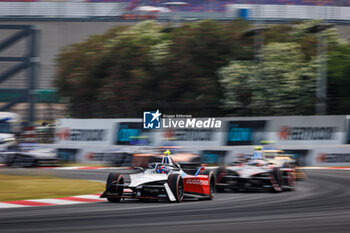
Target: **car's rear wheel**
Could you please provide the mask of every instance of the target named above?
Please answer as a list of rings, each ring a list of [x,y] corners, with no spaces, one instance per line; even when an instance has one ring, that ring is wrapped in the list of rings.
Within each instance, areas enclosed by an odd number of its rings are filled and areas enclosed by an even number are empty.
[[[272,187],[272,191],[275,192],[281,192],[282,190],[282,175],[280,169],[275,167],[276,168],[273,168],[271,180]]]
[[[222,180],[222,174],[223,176],[226,172],[226,168],[224,167],[219,167],[216,171],[216,181],[217,183],[220,182],[221,178]]]
[[[183,200],[184,192],[184,187],[183,180],[180,174],[171,174],[170,176],[169,174],[168,180],[167,182],[177,202],[181,202]]]
[[[296,178],[294,174],[295,173],[289,172],[287,174],[288,177],[287,188],[284,190],[291,191],[295,189],[296,182]]]
[[[124,184],[124,177],[121,175],[117,173],[110,173],[107,179],[106,185],[106,189],[108,192],[114,194],[112,195],[107,195],[107,200],[110,202],[117,203],[115,202],[120,202],[121,199],[122,198],[117,196],[121,196],[123,193],[123,186],[116,186],[113,184],[120,185]]]
[[[215,185],[216,181],[215,180],[215,176],[213,172],[209,170],[204,170],[203,173],[203,175],[208,175],[209,187],[209,195],[207,199],[212,200],[214,198],[215,194]]]
[[[225,175],[227,171],[225,167],[219,167],[216,171],[216,184],[220,183],[221,183],[222,179],[223,181],[223,176]],[[225,191],[225,187],[218,186],[216,185],[216,191],[219,192],[223,192]]]

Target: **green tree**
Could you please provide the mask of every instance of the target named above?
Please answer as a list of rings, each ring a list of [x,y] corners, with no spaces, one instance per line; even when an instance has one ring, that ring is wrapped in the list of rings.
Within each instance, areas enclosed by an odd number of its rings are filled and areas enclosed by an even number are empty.
[[[161,26],[155,22],[146,21],[130,27],[115,27],[103,35],[93,36],[83,42],[75,44],[63,49],[57,58],[58,68],[56,82],[62,96],[69,97],[71,105],[70,109],[74,117],[102,117],[123,115],[132,101],[147,101],[147,96],[155,96],[151,84],[153,79],[149,74],[150,65],[149,62],[149,52],[154,45],[160,43],[164,40]]]
[[[312,62],[308,62],[303,54],[300,46],[296,43],[270,43],[262,48],[260,56],[260,62],[256,63],[252,62],[232,61],[228,66],[224,67],[220,70],[220,81],[224,90],[224,96],[223,107],[235,110],[235,114],[242,115],[287,115],[312,114],[314,110],[314,106],[316,65]]]
[[[58,88],[60,96],[65,97],[69,97],[70,107],[71,109],[75,109],[79,111],[80,116],[89,115],[94,112],[94,102],[98,97],[98,93],[95,92],[95,88],[100,85],[100,79],[103,74],[103,69],[101,66],[102,53],[101,55],[100,51],[103,46],[102,42],[104,38],[101,36],[93,36],[87,40],[67,47],[63,49],[57,60],[58,65],[56,75],[57,73],[56,85]]]
[[[246,22],[240,21],[224,24],[208,20],[185,24],[175,28],[170,28],[151,21],[145,21],[129,27],[116,27],[102,35],[90,37],[86,41],[72,45],[62,50],[57,59],[58,67],[56,82],[62,96],[69,97],[71,105],[70,109],[73,117],[106,117],[130,115],[127,111],[158,107],[167,103],[171,108],[184,107],[190,112],[197,107],[204,109],[212,107],[215,111],[213,113],[220,111],[219,104],[222,94],[222,90],[218,82],[217,70],[228,63],[232,59],[250,59],[251,43],[244,40],[240,35],[250,24]]]
[[[340,43],[331,50],[328,55],[327,73],[328,81],[328,102],[327,106],[328,110],[328,114],[350,114],[350,88],[349,90],[350,82],[350,43]]]
[[[103,34],[92,36],[83,41],[64,48],[57,57],[57,69],[56,82],[60,95],[69,100],[70,114],[74,117],[110,117],[137,116],[145,109],[153,109],[166,106],[170,110],[196,113],[205,110],[205,114],[222,115],[227,113],[237,115],[269,115],[314,114],[317,43],[317,35],[308,33],[306,29],[319,22],[313,21],[298,24],[270,26],[264,33],[264,38],[258,61],[254,61],[254,36],[244,37],[243,35],[252,28],[251,23],[244,21],[220,22],[208,20],[186,23],[176,27],[170,27],[151,21],[146,21],[130,26],[117,26]],[[340,113],[349,105],[339,98],[349,96],[346,87],[348,72],[348,46],[339,41],[339,37],[334,29],[329,29],[321,33],[326,37],[330,51],[328,68],[329,84],[328,92],[332,106],[329,108],[331,112]],[[342,103],[333,104],[337,97]]]

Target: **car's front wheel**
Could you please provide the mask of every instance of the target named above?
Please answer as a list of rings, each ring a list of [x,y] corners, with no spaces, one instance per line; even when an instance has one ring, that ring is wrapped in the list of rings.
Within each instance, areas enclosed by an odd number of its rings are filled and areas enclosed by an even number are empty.
[[[124,184],[124,177],[121,175],[117,173],[110,173],[107,179],[106,185],[106,189],[108,192],[114,194],[112,195],[107,195],[107,200],[110,202],[117,203],[115,202],[120,202],[121,198],[120,196],[123,194],[123,186],[116,186]]]
[[[212,171],[208,170],[204,170],[203,173],[203,175],[208,175],[209,187],[209,195],[207,199],[212,200],[214,198],[215,194],[215,185],[216,181],[214,180],[216,179],[214,173]]]
[[[183,200],[184,192],[184,187],[183,180],[180,174],[171,174],[170,176],[169,174],[168,180],[167,182],[177,202],[181,202]],[[169,201],[171,200],[168,197]]]

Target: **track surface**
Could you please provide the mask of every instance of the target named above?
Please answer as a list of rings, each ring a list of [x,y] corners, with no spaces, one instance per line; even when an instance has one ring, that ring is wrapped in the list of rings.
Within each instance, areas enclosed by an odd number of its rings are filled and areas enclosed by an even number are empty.
[[[308,171],[308,181],[299,182],[295,191],[279,193],[218,193],[213,201],[196,201],[188,200],[181,203],[170,203],[162,202],[142,203],[132,200],[114,204],[105,202],[99,203],[64,206],[53,206],[4,209],[0,211],[0,231],[5,233],[16,232],[119,232],[165,232],[169,233],[182,232],[237,232],[241,233],[248,232],[282,232],[286,233],[293,232],[327,232],[331,233],[350,232],[350,171]],[[67,171],[55,173],[60,176],[82,178],[98,180],[104,180],[108,171]]]

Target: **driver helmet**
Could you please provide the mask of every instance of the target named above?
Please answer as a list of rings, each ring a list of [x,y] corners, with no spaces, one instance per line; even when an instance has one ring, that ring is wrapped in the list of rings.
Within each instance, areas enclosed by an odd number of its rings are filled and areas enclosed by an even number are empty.
[[[156,170],[157,173],[163,173],[163,174],[167,173],[167,169],[166,166],[162,165],[159,165]]]

